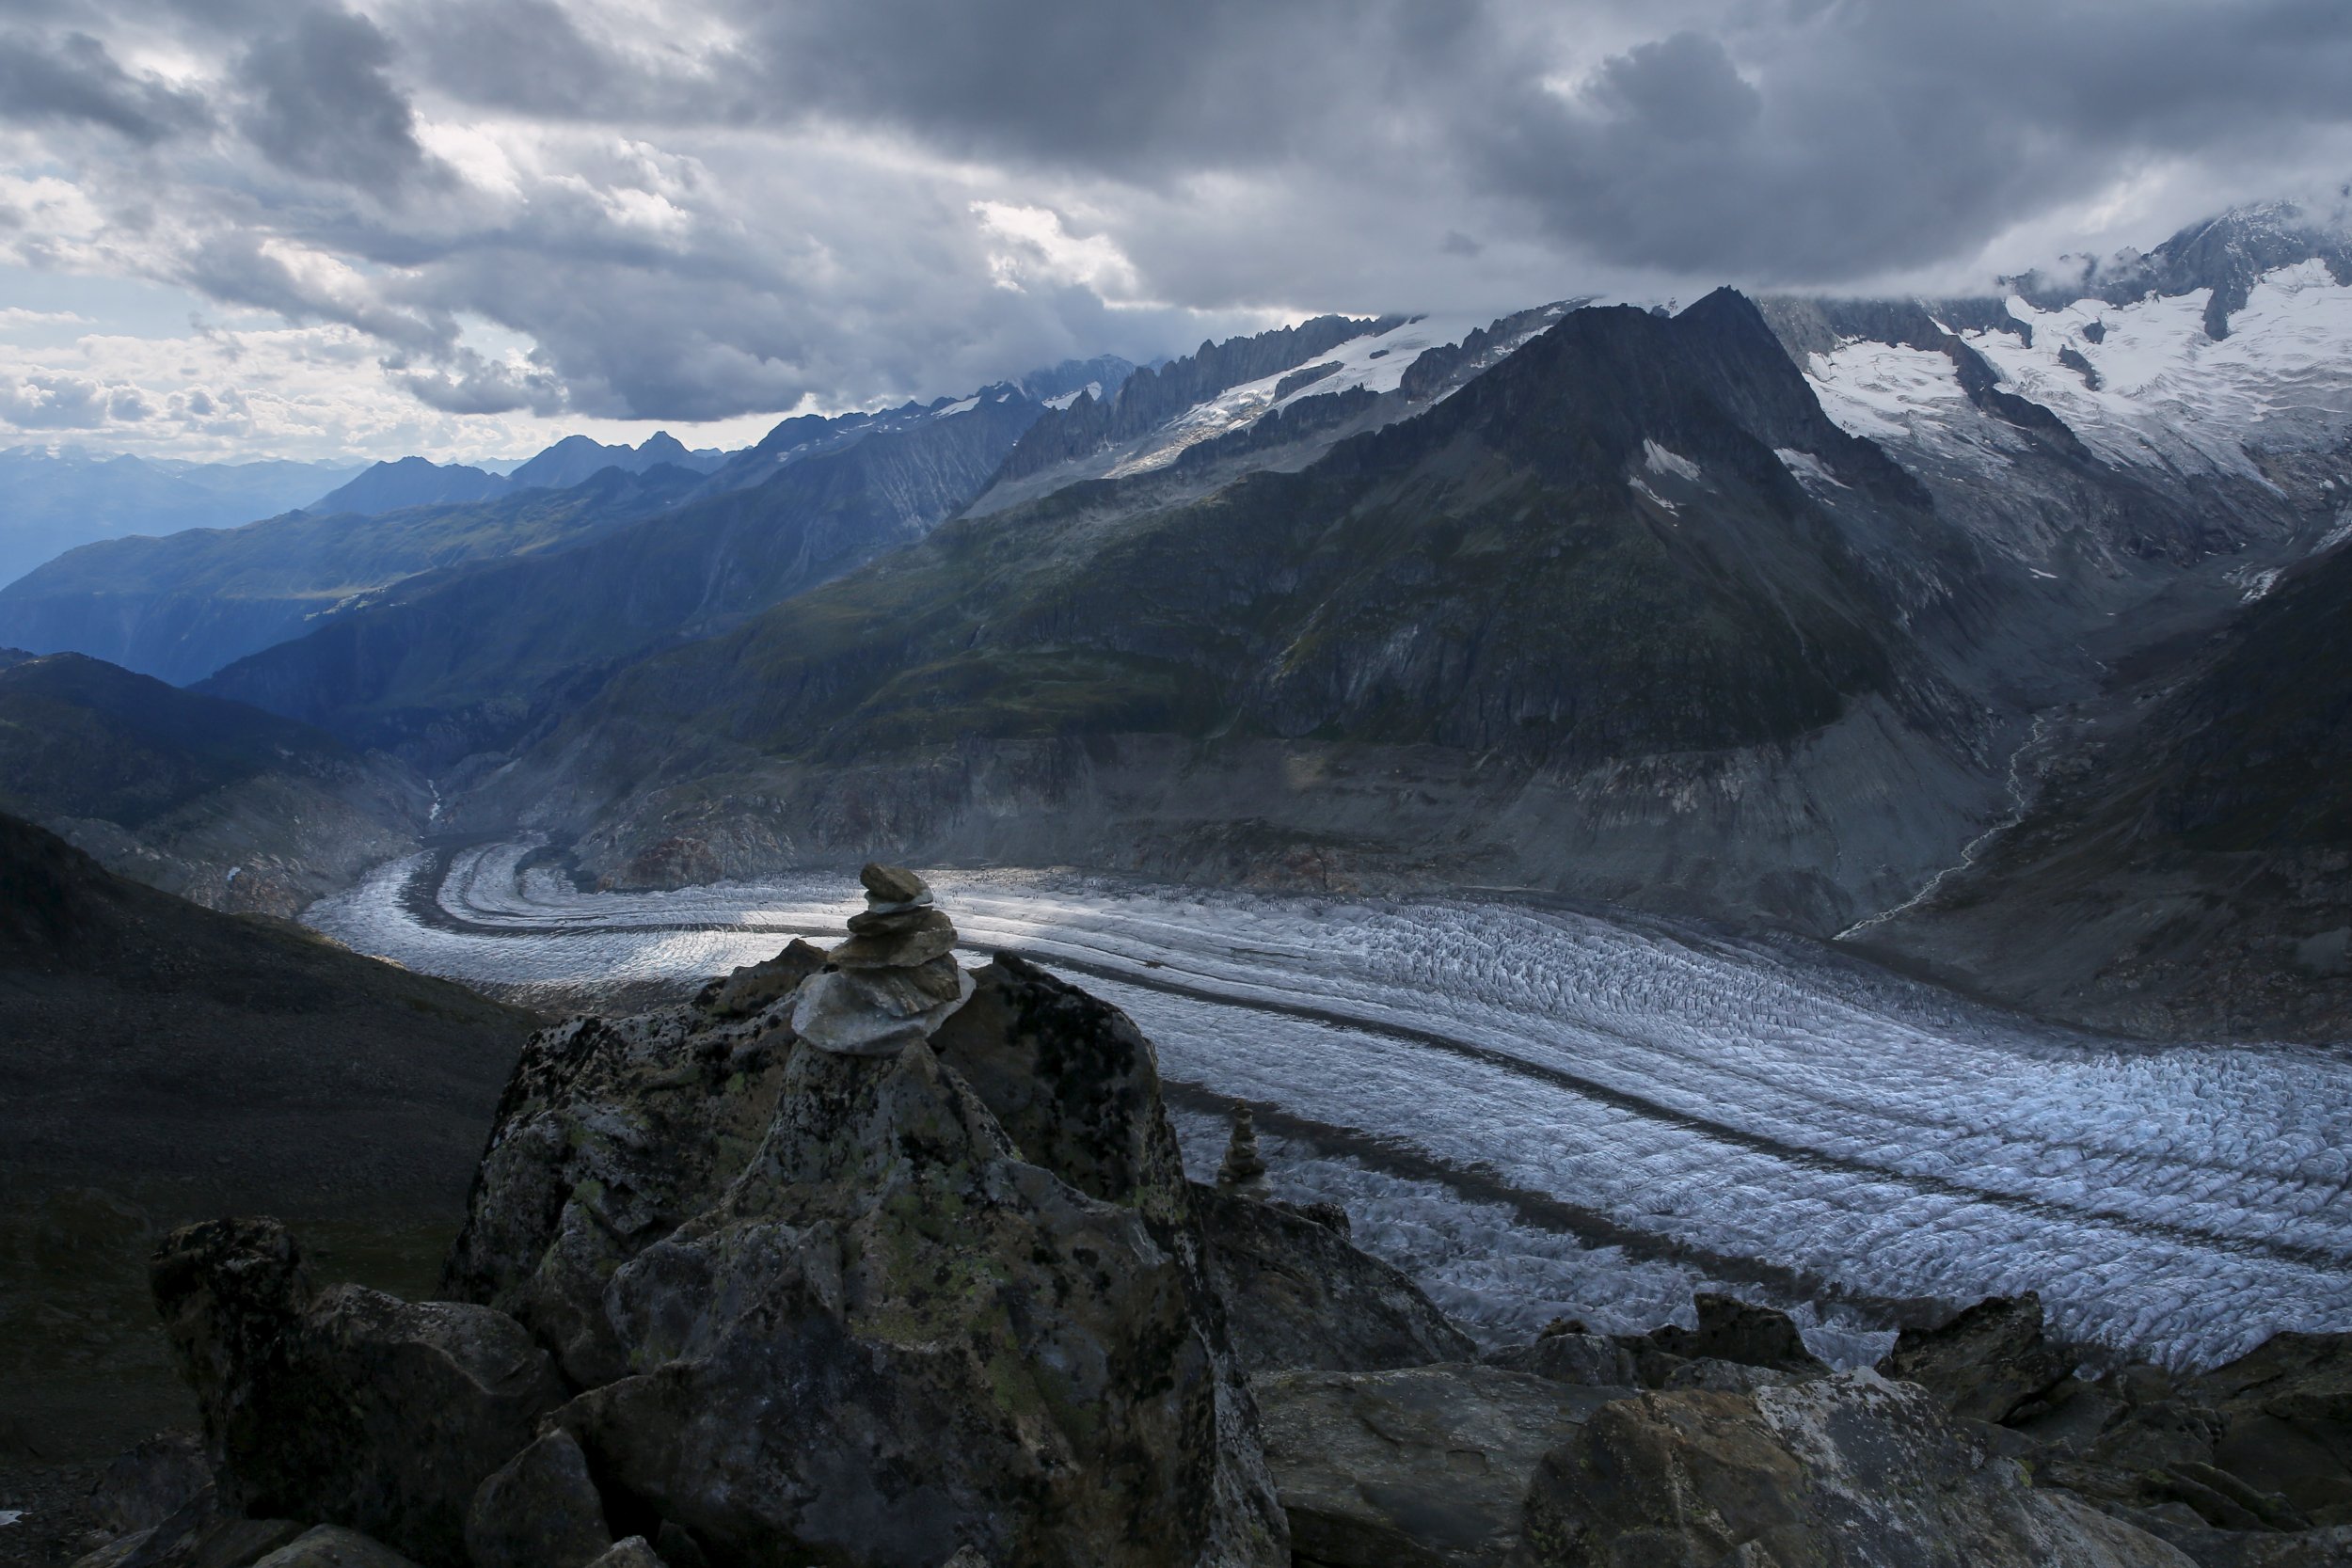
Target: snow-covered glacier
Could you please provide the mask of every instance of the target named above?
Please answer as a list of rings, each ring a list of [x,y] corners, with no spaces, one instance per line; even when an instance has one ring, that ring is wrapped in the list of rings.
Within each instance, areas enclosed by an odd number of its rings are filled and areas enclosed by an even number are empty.
[[[1363,1243],[1414,1273],[1446,1307],[1494,1338],[1520,1337],[1559,1314],[1621,1332],[1651,1327],[1709,1285],[1794,1307],[1818,1347],[1844,1360],[1868,1359],[1905,1314],[2026,1289],[2041,1291],[2059,1332],[2177,1364],[2212,1363],[2280,1329],[2352,1330],[2352,1053],[2288,1045],[2147,1047],[2056,1029],[1990,1010],[1823,950],[1608,911],[1465,897],[1401,903],[1181,889],[1061,875],[939,872],[932,879],[974,960],[1009,949],[1063,972],[1128,1010],[1156,1043],[1189,1161],[1213,1168],[1232,1102],[1256,1106],[1279,1190],[1345,1202]],[[768,955],[790,935],[835,936],[859,902],[840,874],[647,894],[582,893],[516,843],[396,861],[305,917],[356,948],[528,998],[709,974]]]

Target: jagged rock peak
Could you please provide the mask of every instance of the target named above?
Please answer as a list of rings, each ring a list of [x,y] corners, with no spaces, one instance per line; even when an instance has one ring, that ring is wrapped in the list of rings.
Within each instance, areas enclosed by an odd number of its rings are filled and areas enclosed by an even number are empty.
[[[859,874],[866,892],[866,909],[848,921],[850,939],[828,951],[826,968],[802,984],[791,1020],[796,1034],[818,1049],[844,1055],[889,1056],[930,1036],[972,995],[974,981],[951,956],[958,938],[951,919],[934,905],[928,884],[911,870],[868,863]]]

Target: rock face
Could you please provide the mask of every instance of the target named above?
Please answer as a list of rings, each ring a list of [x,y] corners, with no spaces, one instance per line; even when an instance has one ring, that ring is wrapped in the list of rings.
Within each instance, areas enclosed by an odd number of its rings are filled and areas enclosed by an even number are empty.
[[[1368,1374],[1319,1371],[1282,1372],[1254,1380],[1265,1423],[1267,1451],[1290,1518],[1295,1561],[1316,1568],[1470,1568],[1504,1563],[1518,1541],[1521,1498],[1539,1462],[1605,1404],[1631,1391],[1569,1387],[1539,1377],[1476,1365],[1454,1364]]]
[[[1290,1369],[1365,1372],[1474,1359],[1477,1345],[1444,1315],[1406,1275],[1354,1248],[1327,1225],[1285,1207],[1199,1185],[1193,1191],[1209,1243],[1210,1275],[1223,1306],[1234,1353],[1250,1373]]]
[[[1532,1568],[1704,1568],[1729,1561],[1802,1568],[1898,1563],[1956,1568],[2186,1568],[2191,1560],[2155,1538],[2056,1494],[2032,1490],[2023,1470],[1967,1439],[1927,1391],[1860,1372],[1739,1394],[1690,1391],[1646,1394],[1605,1405],[1540,1465],[1527,1495],[1521,1562]]]
[[[160,1247],[152,1268],[155,1296],[174,1349],[196,1391],[227,1505],[248,1513],[348,1524],[432,1563],[463,1563],[465,1513],[477,1485],[529,1442],[539,1418],[563,1402],[564,1391],[548,1358],[511,1317],[483,1307],[454,1303],[410,1304],[358,1286],[337,1286],[313,1293],[297,1248],[276,1221],[221,1221],[183,1227]]]

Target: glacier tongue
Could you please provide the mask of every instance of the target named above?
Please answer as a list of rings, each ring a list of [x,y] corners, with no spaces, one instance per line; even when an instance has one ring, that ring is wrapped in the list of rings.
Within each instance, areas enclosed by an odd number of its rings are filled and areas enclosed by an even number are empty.
[[[2137,1047],[2035,1025],[1819,951],[1639,917],[1461,899],[1392,904],[1171,889],[1064,877],[944,872],[932,879],[972,951],[1009,948],[1066,970],[1133,1014],[1156,1043],[1188,1128],[1214,1139],[1214,1105],[1243,1098],[1279,1114],[1277,1183],[1364,1210],[1364,1236],[1490,1336],[1522,1335],[1558,1312],[1634,1330],[1707,1280],[1822,1305],[1816,1336],[1861,1360],[1896,1303],[2039,1289],[2059,1331],[2181,1364],[2221,1360],[2280,1328],[2352,1330],[2352,1062],[2297,1047]],[[306,917],[331,936],[417,968],[531,993],[612,981],[690,979],[769,955],[787,934],[834,932],[853,908],[835,875],[640,895],[581,894],[550,869],[521,870],[530,847],[501,844],[392,863]]]

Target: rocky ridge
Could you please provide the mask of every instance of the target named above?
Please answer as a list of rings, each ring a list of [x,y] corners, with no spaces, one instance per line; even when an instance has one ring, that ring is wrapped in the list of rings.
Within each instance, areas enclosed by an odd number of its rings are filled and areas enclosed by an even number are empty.
[[[300,1246],[275,1220],[222,1220],[182,1229],[156,1254],[155,1297],[204,1415],[204,1464],[183,1467],[176,1507],[84,1564],[418,1563],[433,1568],[998,1564],[1611,1565],[2056,1564],[2121,1568],[2340,1563],[2352,1544],[2352,1355],[2343,1337],[2282,1335],[2231,1366],[2193,1378],[2129,1366],[2087,1378],[2074,1353],[2047,1341],[2032,1297],[1984,1303],[1937,1328],[1906,1330],[1876,1370],[1832,1370],[1810,1354],[1788,1317],[1749,1302],[1702,1295],[1692,1323],[1613,1339],[1564,1321],[1533,1344],[1479,1352],[1406,1277],[1351,1246],[1345,1214],[1273,1198],[1245,1124],[1212,1187],[1185,1180],[1149,1042],[1120,1012],[1013,957],[960,966],[952,923],[913,874],[869,865],[867,911],[830,952],[803,943],[712,983],[689,1006],[624,1020],[577,1019],[534,1037],[501,1101],[437,1302],[312,1283]]]

